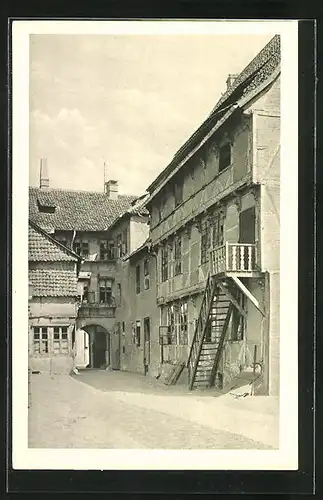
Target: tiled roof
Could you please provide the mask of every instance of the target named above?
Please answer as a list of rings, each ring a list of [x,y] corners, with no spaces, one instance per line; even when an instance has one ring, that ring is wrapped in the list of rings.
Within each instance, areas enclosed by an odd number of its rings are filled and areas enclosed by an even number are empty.
[[[149,215],[149,212],[146,207],[146,202],[149,197],[149,193],[145,193],[145,194],[141,196],[136,199],[131,203],[131,207],[126,212],[132,215],[137,215],[142,216]]]
[[[38,196],[45,196],[40,188],[29,187],[29,215],[30,219],[42,227],[50,227],[59,230],[102,231],[108,229],[114,221],[130,207],[132,202],[138,197],[133,196],[119,195],[116,200],[112,200],[103,192],[79,191],[55,189],[46,189],[46,196],[51,202],[55,204],[56,208],[54,213],[48,213],[40,212],[38,206]]]
[[[78,295],[77,286],[77,276],[76,271],[57,269],[29,269],[29,281],[32,285],[32,293],[35,298],[39,296],[44,297],[48,296],[55,297],[61,297],[65,296],[70,297],[75,297]]]
[[[269,42],[257,55],[237,77],[231,86],[221,97],[206,120],[201,125],[175,154],[173,159],[169,164],[147,188],[150,193],[170,174],[185,157],[211,130],[218,121],[223,117],[225,112],[237,102],[241,97],[246,97],[254,91],[273,74],[276,69],[280,64],[280,36],[276,34]]]
[[[76,254],[62,244],[53,239],[50,235],[47,234],[31,222],[29,222],[28,243],[28,257],[29,261],[37,262],[46,262],[73,261],[77,262],[79,258]]]

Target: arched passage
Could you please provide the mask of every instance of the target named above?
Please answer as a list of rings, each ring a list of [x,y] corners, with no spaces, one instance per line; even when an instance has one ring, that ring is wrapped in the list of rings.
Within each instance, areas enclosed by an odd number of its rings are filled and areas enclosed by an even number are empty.
[[[110,355],[109,348],[110,344],[109,337],[109,332],[105,328],[100,325],[94,324],[83,326],[83,330],[86,337],[84,343],[88,350],[88,362],[87,367],[90,368],[105,369],[110,363]]]

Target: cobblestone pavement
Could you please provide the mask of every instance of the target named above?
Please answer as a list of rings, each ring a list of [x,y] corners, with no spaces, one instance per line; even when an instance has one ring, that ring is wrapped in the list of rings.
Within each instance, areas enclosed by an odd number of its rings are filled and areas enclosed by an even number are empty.
[[[51,376],[43,374],[31,375],[32,403],[29,413],[29,447],[46,448],[69,448],[152,449],[268,449],[270,446],[248,438],[243,435],[206,425],[203,419],[195,418],[193,422],[187,416],[187,411],[177,415],[170,408],[180,405],[180,400],[174,400],[173,396],[187,390],[182,388],[167,388],[156,381],[144,381],[142,377],[130,374],[107,372],[88,372],[75,377],[64,375]],[[158,398],[158,409],[154,408],[155,403],[153,398]],[[160,399],[163,393],[167,395],[167,399]],[[192,404],[195,400],[195,396],[191,396]],[[219,399],[213,397],[213,402]]]

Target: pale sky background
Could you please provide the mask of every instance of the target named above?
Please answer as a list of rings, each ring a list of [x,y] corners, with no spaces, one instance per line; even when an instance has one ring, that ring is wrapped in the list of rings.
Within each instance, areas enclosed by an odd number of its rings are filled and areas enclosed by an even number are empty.
[[[140,195],[172,159],[176,152],[208,115],[226,87],[226,80],[229,73],[239,73],[273,36],[243,35],[228,36],[218,35],[30,35],[30,185],[39,186],[39,165],[41,157],[47,157],[51,187],[84,190],[103,190],[103,163],[107,162],[107,179],[118,179],[121,193]]]

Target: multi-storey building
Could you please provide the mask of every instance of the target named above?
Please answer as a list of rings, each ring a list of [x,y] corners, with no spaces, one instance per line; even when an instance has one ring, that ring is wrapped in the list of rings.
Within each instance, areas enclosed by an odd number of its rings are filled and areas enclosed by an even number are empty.
[[[102,368],[108,366],[111,360],[111,334],[114,330],[116,303],[115,299],[116,293],[115,275],[117,258],[125,244],[124,234],[114,236],[110,234],[109,228],[120,215],[124,214],[136,197],[118,194],[118,182],[109,180],[105,185],[105,192],[76,191],[50,188],[47,164],[45,159],[40,162],[40,188],[31,187],[29,191],[29,205],[30,219],[36,223],[56,239],[82,257],[83,261],[79,275],[78,292],[80,305],[77,316],[75,342],[76,357],[75,362],[77,367],[91,367]]]
[[[151,213],[150,234],[152,249],[158,255],[157,278],[157,303],[160,310],[160,338],[163,345],[163,360],[174,361],[184,360],[188,367],[190,387],[229,386],[235,377],[254,368],[253,376],[258,378],[258,392],[277,394],[279,382],[279,262],[280,98],[280,38],[276,35],[269,43],[239,75],[230,75],[227,82],[227,90],[206,120],[176,154],[172,161],[148,188],[149,196],[147,207]]]
[[[44,372],[61,372],[69,373],[73,365],[73,353],[72,348],[75,337],[75,325],[78,307],[78,296],[77,284],[78,274],[81,263],[80,257],[72,251],[57,241],[30,220],[29,225],[29,325],[29,365],[31,370],[38,370]]]

